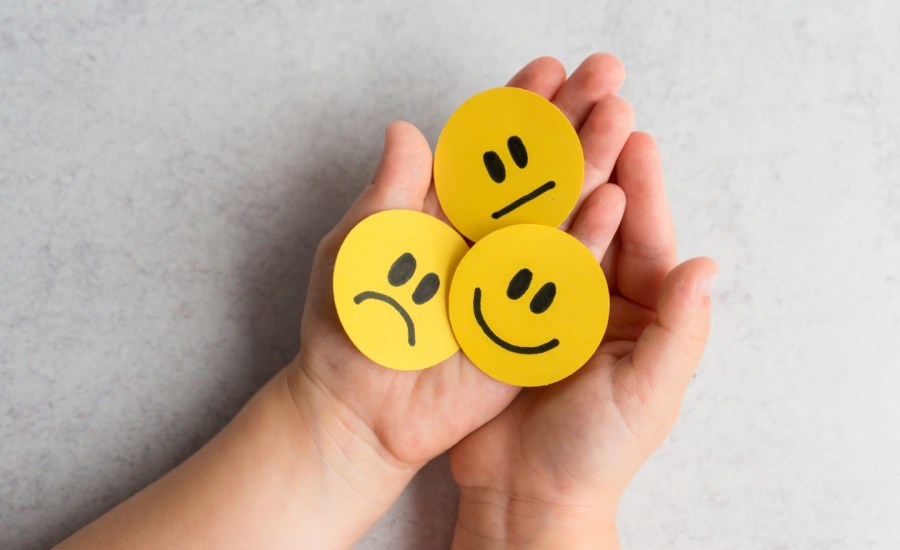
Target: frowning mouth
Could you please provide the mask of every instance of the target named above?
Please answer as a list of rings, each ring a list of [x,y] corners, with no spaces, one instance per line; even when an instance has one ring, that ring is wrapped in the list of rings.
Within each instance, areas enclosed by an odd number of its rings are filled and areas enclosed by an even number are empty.
[[[415,347],[415,331],[413,321],[407,311],[395,300],[389,296],[378,292],[370,291],[364,291],[354,297],[354,303],[359,304],[368,299],[374,299],[386,303],[394,308],[401,316],[407,325],[408,337],[408,344]]]
[[[551,350],[559,345],[559,340],[554,338],[543,344],[536,346],[521,346],[509,343],[498,336],[488,325],[483,315],[481,308],[481,289],[476,287],[474,290],[473,309],[476,321],[486,336],[499,346],[506,350],[514,353],[530,355],[533,354],[540,354]]]
[[[491,216],[494,219],[498,219],[540,196],[548,191],[552,190],[556,185],[554,181],[549,181],[529,193],[517,199],[506,206],[492,213]]]

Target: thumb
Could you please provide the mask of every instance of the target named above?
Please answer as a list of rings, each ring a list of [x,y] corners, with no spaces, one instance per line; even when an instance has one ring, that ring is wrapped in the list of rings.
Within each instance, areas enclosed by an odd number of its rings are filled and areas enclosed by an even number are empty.
[[[359,222],[370,215],[383,210],[397,209],[422,210],[424,201],[431,182],[432,166],[432,155],[427,140],[414,125],[400,120],[389,125],[385,132],[384,148],[381,159],[371,184],[365,188],[332,232],[341,239]]]
[[[677,266],[665,278],[658,302],[656,320],[645,329],[632,351],[632,362],[635,374],[641,384],[660,397],[670,395],[679,401],[698,365],[708,340],[710,329],[710,293],[718,271],[716,263],[708,258],[701,257],[689,260]]]

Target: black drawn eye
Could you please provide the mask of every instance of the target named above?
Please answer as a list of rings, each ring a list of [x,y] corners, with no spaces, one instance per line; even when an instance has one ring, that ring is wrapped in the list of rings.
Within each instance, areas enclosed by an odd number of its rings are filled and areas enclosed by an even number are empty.
[[[440,280],[437,274],[433,273],[429,273],[424,276],[415,289],[412,295],[412,299],[415,304],[420,305],[425,303],[435,296],[440,285]]]
[[[548,282],[541,287],[532,299],[530,305],[530,309],[533,313],[538,314],[545,312],[551,305],[556,295],[556,287],[554,283]]]
[[[407,252],[401,255],[392,265],[388,273],[388,280],[391,285],[396,287],[404,284],[412,278],[416,268],[416,261],[414,257],[411,253]]]
[[[521,139],[517,136],[511,136],[507,143],[509,151],[516,165],[520,168],[524,168],[527,166],[528,158],[527,151]]]
[[[526,268],[522,268],[512,277],[507,290],[507,295],[510,299],[515,300],[523,296],[528,289],[531,283],[533,275],[531,271]]]
[[[493,151],[489,151],[483,154],[483,162],[492,180],[497,183],[501,183],[505,180],[506,174],[504,165],[498,154]]]

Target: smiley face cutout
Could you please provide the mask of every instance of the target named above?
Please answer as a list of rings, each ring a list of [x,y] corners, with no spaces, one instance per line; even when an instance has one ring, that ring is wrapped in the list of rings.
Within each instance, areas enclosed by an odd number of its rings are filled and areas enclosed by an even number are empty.
[[[437,195],[450,222],[469,239],[476,241],[494,230],[514,224],[534,223],[557,227],[571,212],[580,194],[584,175],[583,151],[576,131],[559,109],[540,95],[522,89],[507,87],[484,91],[470,98],[451,115],[438,140],[434,161],[434,178]]]
[[[343,242],[336,259],[333,278],[334,301],[340,321],[353,344],[366,356],[380,365],[398,370],[419,370],[432,366],[449,357],[459,349],[448,320],[447,301],[450,280],[459,262],[468,249],[464,239],[448,225],[426,214],[407,210],[389,210],[372,215],[354,227]]]
[[[476,366],[497,380],[520,386],[543,386],[565,378],[582,367],[596,350],[605,332],[609,315],[609,292],[604,274],[590,251],[575,238],[555,228],[533,224],[523,224],[497,230],[475,243],[459,264],[450,288],[449,311],[451,325],[461,348]]]

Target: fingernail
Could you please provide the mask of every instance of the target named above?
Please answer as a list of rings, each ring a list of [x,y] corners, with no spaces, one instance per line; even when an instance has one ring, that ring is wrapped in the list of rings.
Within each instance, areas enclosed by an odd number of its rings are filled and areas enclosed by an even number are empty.
[[[711,296],[712,290],[719,274],[713,274],[704,277],[700,279],[697,283],[697,288],[701,295],[705,297]]]

